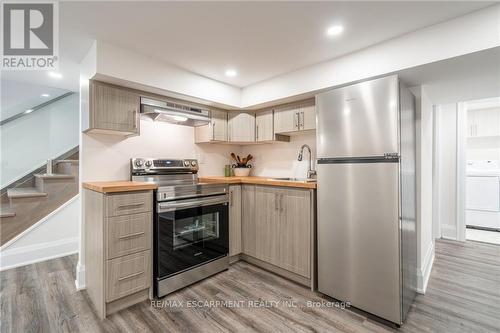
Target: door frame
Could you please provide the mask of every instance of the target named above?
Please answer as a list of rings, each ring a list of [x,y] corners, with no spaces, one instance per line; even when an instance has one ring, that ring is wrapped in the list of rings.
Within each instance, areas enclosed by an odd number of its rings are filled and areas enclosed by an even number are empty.
[[[467,159],[466,155],[467,135],[467,117],[468,113],[467,102],[459,102],[457,105],[457,115],[456,113],[457,123],[456,139],[457,145],[456,158],[457,162],[456,179],[456,204],[457,210],[456,214],[457,222],[457,228],[456,232],[458,241],[465,241],[466,239],[465,209],[466,209],[465,203],[466,193],[466,177]]]
[[[500,107],[500,97],[493,97],[457,103],[457,189],[456,204],[457,210],[456,214],[457,218],[457,240],[462,241],[466,241],[466,225],[465,220],[466,210],[466,206],[465,202],[466,198],[466,180],[467,158],[466,154],[467,136],[467,121],[468,111],[471,109],[491,108]]]

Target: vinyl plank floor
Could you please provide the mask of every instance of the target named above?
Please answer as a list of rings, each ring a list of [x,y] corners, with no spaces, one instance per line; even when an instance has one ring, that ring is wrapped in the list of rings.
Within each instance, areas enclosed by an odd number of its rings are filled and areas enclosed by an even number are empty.
[[[426,294],[417,296],[404,325],[398,329],[386,326],[358,311],[327,307],[307,306],[310,301],[319,302],[331,300],[324,296],[245,262],[237,262],[228,270],[161,299],[171,306],[152,306],[151,302],[146,301],[112,315],[102,321],[98,319],[85,291],[76,291],[74,283],[77,257],[75,255],[0,272],[0,332],[230,332],[344,332],[348,333],[379,332],[500,332],[500,246],[475,242],[461,243],[439,239],[436,243],[436,258]],[[205,301],[213,302],[211,307],[202,306]]]

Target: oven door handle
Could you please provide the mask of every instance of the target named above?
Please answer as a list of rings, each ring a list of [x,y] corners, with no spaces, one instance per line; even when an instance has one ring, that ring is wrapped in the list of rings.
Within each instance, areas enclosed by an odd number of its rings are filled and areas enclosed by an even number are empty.
[[[158,213],[174,211],[181,209],[185,209],[205,206],[217,204],[223,204],[228,202],[228,198],[227,194],[221,196],[201,198],[179,201],[164,202],[158,203]]]

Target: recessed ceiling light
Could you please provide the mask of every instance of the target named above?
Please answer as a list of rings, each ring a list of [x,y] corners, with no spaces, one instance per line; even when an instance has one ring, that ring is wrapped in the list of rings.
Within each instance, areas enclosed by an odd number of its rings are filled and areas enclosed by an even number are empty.
[[[29,109],[24,112],[27,114],[33,112],[33,110],[31,109]]]
[[[335,25],[330,27],[329,27],[326,32],[328,36],[336,36],[342,33],[344,29],[344,27],[340,25]]]
[[[232,69],[229,69],[225,71],[225,75],[229,77],[233,77],[237,76],[237,74],[236,70]]]
[[[50,97],[50,95],[45,93],[40,95],[42,96],[40,97],[48,98],[46,97]]]
[[[56,72],[49,72],[48,75],[53,78],[60,79],[64,76],[60,73]]]

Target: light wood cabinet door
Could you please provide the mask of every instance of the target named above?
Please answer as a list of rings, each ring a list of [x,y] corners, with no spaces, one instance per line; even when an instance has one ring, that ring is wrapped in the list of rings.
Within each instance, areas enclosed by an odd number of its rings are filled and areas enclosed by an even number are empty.
[[[256,114],[256,141],[260,142],[263,141],[272,141],[274,138],[274,129],[273,114],[273,110],[265,110],[267,111],[260,112]]]
[[[255,185],[241,185],[242,195],[242,249],[245,254],[255,257],[257,253],[256,248],[256,241],[257,225],[255,222],[255,213],[256,209],[255,204]]]
[[[229,188],[229,255],[232,256],[240,254],[242,251],[242,196],[241,198],[242,193],[240,185],[230,185]]]
[[[121,132],[125,134],[139,134],[139,122],[140,96],[134,92],[121,88],[94,81],[91,81],[90,94],[90,126],[89,130],[98,130],[111,133],[116,132]]]
[[[279,192],[275,187],[261,186],[256,186],[255,191],[255,205],[256,209],[255,216],[255,222],[257,226],[256,241],[256,258],[270,263],[275,265],[280,266],[279,246],[280,241],[279,226],[280,213],[279,209]]]
[[[300,106],[300,129],[303,130],[314,130],[316,127],[316,115],[314,102],[311,102]]]
[[[295,105],[279,107],[274,110],[274,133],[286,133],[298,131],[299,129],[298,120],[299,122],[299,108]]]
[[[252,112],[241,112],[233,111],[228,113],[228,141],[235,142],[255,142],[255,114]]]
[[[278,194],[279,198],[280,215],[279,220],[279,229],[276,234],[279,235],[279,256],[278,265],[282,268],[308,278],[310,277],[311,239],[311,199],[310,192],[306,190],[286,189],[280,189]]]
[[[194,131],[195,137],[195,143],[223,142],[227,141],[228,135],[228,127],[227,112],[219,110],[211,110],[210,113],[211,119],[209,124],[195,127]]]
[[[211,110],[211,123],[212,137],[212,141],[227,141],[227,113],[223,111],[215,110]]]
[[[110,260],[108,260],[106,266],[106,301],[109,302],[134,293],[135,292],[149,288],[152,279],[151,278],[150,250],[117,258]]]
[[[475,110],[475,114],[474,123],[476,125],[475,129],[474,136],[482,137],[487,136],[500,136],[499,127],[499,113],[497,108],[490,108],[488,109],[483,109]]]

